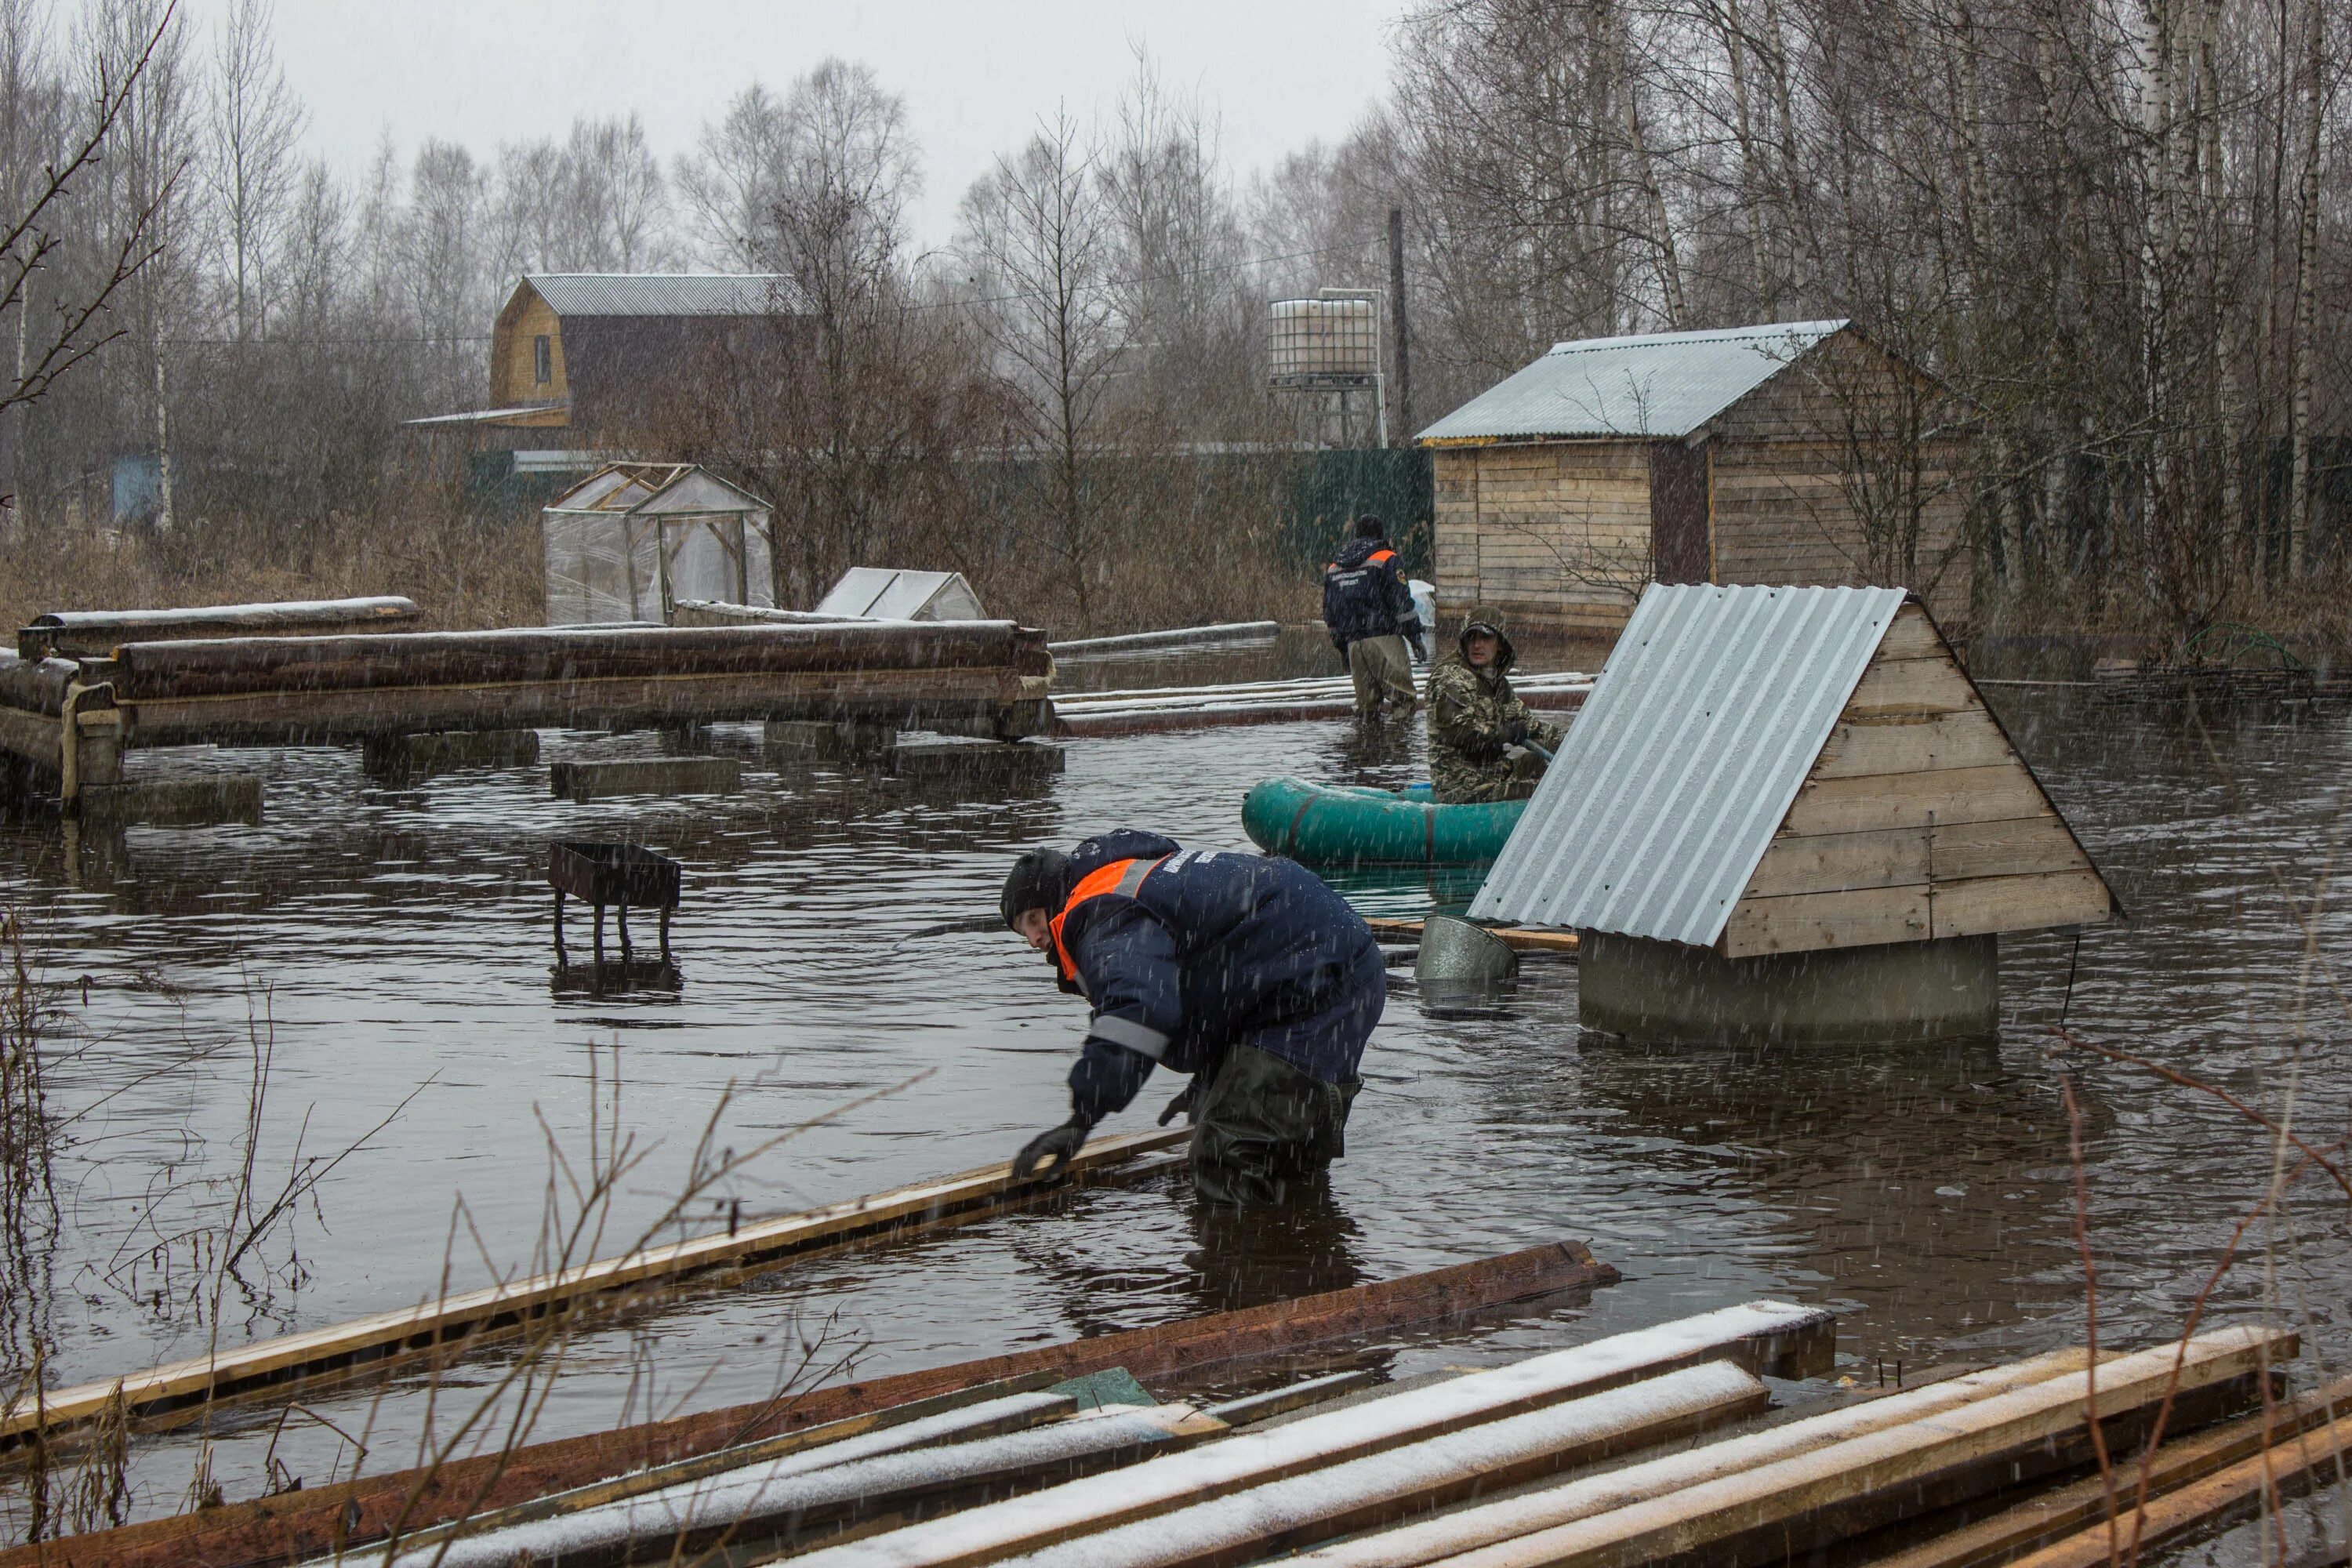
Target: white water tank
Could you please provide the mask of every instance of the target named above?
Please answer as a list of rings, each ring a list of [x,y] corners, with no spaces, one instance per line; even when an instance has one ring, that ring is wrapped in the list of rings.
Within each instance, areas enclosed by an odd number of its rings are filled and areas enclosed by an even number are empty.
[[[1276,386],[1369,387],[1379,372],[1379,325],[1375,301],[1369,299],[1293,299],[1272,302],[1269,341],[1269,382]]]

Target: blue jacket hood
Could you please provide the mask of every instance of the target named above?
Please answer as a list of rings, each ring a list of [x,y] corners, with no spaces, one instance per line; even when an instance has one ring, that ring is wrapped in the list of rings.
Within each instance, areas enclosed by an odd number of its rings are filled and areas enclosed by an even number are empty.
[[[1071,852],[1069,869],[1072,886],[1106,864],[1133,858],[1155,859],[1179,852],[1181,845],[1164,836],[1143,830],[1121,827],[1095,836],[1077,844]]]

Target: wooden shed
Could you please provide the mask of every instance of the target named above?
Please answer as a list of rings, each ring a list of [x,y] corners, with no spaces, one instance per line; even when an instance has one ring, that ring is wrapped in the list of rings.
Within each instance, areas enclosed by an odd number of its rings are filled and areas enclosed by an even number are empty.
[[[1839,320],[1567,342],[1419,434],[1418,444],[1433,450],[1436,574],[1443,603],[1496,603],[1528,628],[1570,636],[1614,637],[1648,584],[1886,584],[1913,588],[1948,626],[1966,618],[1973,579],[1964,525],[1965,401]]]
[[[2108,921],[2117,911],[2108,886],[1958,660],[1925,605],[1901,589],[1655,585],[1646,591],[1511,839],[1472,905],[1472,916],[1580,931],[1580,992],[1587,1023],[1618,1032],[1696,1039],[1749,1034],[1875,1038],[1991,1031],[1997,1016],[1997,936]]]

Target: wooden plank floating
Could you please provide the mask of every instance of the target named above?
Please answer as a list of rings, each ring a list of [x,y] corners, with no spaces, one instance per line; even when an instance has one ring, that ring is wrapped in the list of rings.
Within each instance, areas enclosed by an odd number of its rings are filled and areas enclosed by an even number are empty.
[[[1579,943],[1575,932],[1517,927],[1481,927],[1516,951],[1574,953]],[[1397,941],[1418,941],[1423,933],[1423,921],[1382,917],[1365,917],[1365,922],[1376,937]]]
[[[1218,648],[1271,646],[1279,637],[1280,623],[1276,621],[1221,624],[1108,637],[1061,640],[1046,645],[1055,658],[1081,659],[1204,647]]]
[[[1733,1360],[1756,1372],[1770,1359],[1769,1345],[1794,1336],[1819,1337],[1834,1321],[1825,1310],[1758,1301],[1540,1356],[1216,1443],[1147,1466],[1083,1480],[812,1554],[806,1561],[823,1568],[953,1568],[996,1561],[1412,1443],[1575,1400],[1709,1361]]]
[[[433,1469],[369,1477],[0,1553],[0,1568],[238,1568],[292,1561],[386,1536],[396,1520],[413,1533],[485,1509],[506,1508],[623,1475],[785,1435],[852,1436],[915,1405],[984,1389],[991,1394],[1037,1385],[1022,1380],[1072,1377],[1121,1366],[1139,1376],[1198,1375],[1215,1368],[1423,1324],[1451,1321],[1517,1302],[1561,1298],[1613,1283],[1619,1275],[1579,1244],[1565,1241],[1333,1292],[919,1371],[822,1387],[783,1401],[769,1400],[466,1458]],[[1832,1328],[1824,1317],[1754,1345],[1773,1375],[1801,1375],[1827,1363]]]
[[[2152,1501],[2143,1514],[2125,1514],[2113,1531],[2103,1522],[2015,1561],[2018,1568],[2097,1568],[2111,1562],[2115,1544],[2136,1542],[2144,1554],[2194,1531],[2253,1514],[2263,1507],[2265,1494],[2291,1499],[2316,1487],[2352,1480],[2347,1453],[2352,1447],[2352,1415],[2289,1436],[2241,1462]]]
[[[1740,1473],[1749,1468],[1790,1458],[2080,1370],[2088,1363],[2084,1352],[2069,1350],[1896,1393],[1754,1434],[1731,1438],[1558,1487],[1485,1504],[1307,1553],[1304,1561],[1328,1568],[1415,1568],[1482,1546],[1594,1516],[1654,1496]]]
[[[1929,1478],[2032,1450],[2084,1428],[2091,1397],[2087,1373],[2068,1374],[1837,1444],[1444,1559],[1456,1568],[1624,1568],[1805,1521],[1805,1532],[1775,1556],[1850,1532],[1837,1518],[1849,1506],[1918,1486]],[[2231,1328],[2199,1337],[2179,1373],[2181,1392],[2256,1374],[2296,1352],[2294,1334]],[[2169,1345],[2116,1360],[2098,1369],[2095,1405],[2101,1418],[2158,1405],[2173,1384],[2177,1348]]]
[[[279,602],[157,609],[51,612],[39,615],[19,631],[16,647],[20,657],[31,660],[53,652],[72,659],[107,653],[121,644],[183,638],[277,637],[396,626],[418,618],[418,607],[406,597],[386,595],[331,600]]]
[[[511,1329],[620,1293],[675,1288],[694,1276],[755,1268],[912,1224],[966,1223],[1055,1190],[1052,1184],[1013,1182],[1007,1165],[993,1165],[798,1214],[739,1226],[730,1232],[713,1234],[323,1328],[267,1339],[206,1357],[170,1363],[121,1378],[51,1391],[37,1409],[15,1404],[0,1414],[0,1438],[18,1438],[37,1426],[55,1431],[93,1419],[119,1392],[133,1418],[153,1418],[215,1398],[396,1356],[414,1355],[451,1342]],[[1080,1180],[1098,1178],[1124,1162],[1185,1142],[1189,1128],[1108,1136],[1088,1143],[1069,1169]]]
[[[549,765],[551,795],[579,802],[617,795],[719,795],[737,793],[741,787],[742,764],[736,757],[694,756],[558,762]]]
[[[2120,1532],[2127,1542],[2133,1532],[2130,1517],[2140,1482],[2141,1456],[2117,1460],[2112,1483],[2095,1476],[1875,1562],[1873,1568],[1991,1568],[2095,1521],[2104,1521],[2111,1498],[2121,1510]],[[2167,1445],[2146,1456],[2149,1497],[2158,1499],[2320,1426],[2352,1407],[2352,1379],[2345,1379],[2261,1412]],[[2095,1563],[2106,1562],[2104,1524],[2092,1533],[2099,1537]]]

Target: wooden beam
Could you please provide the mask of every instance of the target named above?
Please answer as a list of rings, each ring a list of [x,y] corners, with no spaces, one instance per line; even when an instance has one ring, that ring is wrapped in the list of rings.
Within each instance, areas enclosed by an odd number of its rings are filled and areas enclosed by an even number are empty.
[[[2088,1363],[2084,1351],[2072,1349],[1895,1392],[1881,1394],[1774,1427],[1635,1464],[1601,1476],[1581,1479],[1322,1548],[1302,1559],[1318,1568],[1414,1568],[1491,1543],[1591,1517],[1686,1487],[1706,1482],[2075,1372]]]
[[[1760,1379],[1727,1363],[1717,1362],[1659,1375],[1630,1388],[1612,1390],[1325,1467],[1097,1532],[1085,1534],[1024,1558],[1030,1568],[1229,1568],[1436,1510],[1627,1452],[1673,1441],[1764,1411],[1770,1397]]]
[[[119,645],[134,642],[240,637],[283,637],[331,631],[394,626],[417,619],[418,606],[404,596],[376,596],[330,600],[259,603],[179,608],[55,612],[38,615],[17,634],[19,656],[30,659],[51,651],[70,658],[104,654]]]
[[[133,1419],[160,1416],[230,1394],[316,1376],[364,1362],[372,1368],[456,1341],[515,1328],[596,1301],[650,1289],[668,1291],[695,1276],[724,1271],[730,1278],[855,1239],[868,1238],[911,1223],[969,1222],[1054,1189],[1051,1184],[1014,1182],[1006,1165],[994,1165],[732,1229],[307,1331],[273,1337],[210,1356],[165,1364],[130,1376],[52,1391],[35,1406],[13,1404],[0,1415],[0,1437],[17,1438],[37,1426],[55,1431],[94,1419],[120,1394]],[[1093,1177],[1136,1156],[1181,1145],[1189,1128],[1118,1135],[1094,1141],[1069,1168],[1074,1177]]]
[[[1712,1360],[1745,1362],[1755,1371],[1759,1337],[1817,1331],[1826,1312],[1769,1301],[1751,1303],[1606,1339],[1231,1438],[1141,1468],[1071,1484],[829,1550],[810,1559],[811,1568],[961,1568],[1031,1552],[1429,1438],[1566,1403]]]
[[[2247,1459],[2151,1502],[2144,1513],[2119,1518],[2112,1533],[2105,1521],[2016,1560],[2016,1568],[2099,1568],[2110,1563],[2116,1543],[2127,1551],[2136,1537],[2143,1556],[2192,1531],[2250,1515],[2261,1509],[2265,1493],[2292,1498],[2317,1487],[2351,1481],[2352,1415],[2284,1439]],[[2119,1482],[2130,1467],[2118,1466]]]
[[[1008,668],[693,674],[548,681],[311,691],[295,689],[121,701],[130,744],[151,746],[204,742],[262,744],[298,743],[431,730],[492,730],[576,726],[644,726],[673,721],[771,719],[887,721],[906,729],[982,723],[992,734],[1027,714],[1017,733],[1041,733],[1053,723],[1042,678],[1017,675]]]
[[[1517,927],[1484,927],[1480,928],[1517,951],[1574,953],[1579,943],[1575,932]],[[1422,921],[1365,916],[1365,922],[1377,938],[1419,941],[1425,924]]]
[[[800,1394],[457,1460],[432,1470],[396,1471],[0,1552],[0,1568],[261,1568],[384,1538],[397,1520],[411,1531],[735,1446],[865,1417],[921,1400],[1050,1373],[1047,1382],[1123,1366],[1138,1376],[1203,1375],[1232,1364],[1418,1324],[1456,1320],[1508,1304],[1587,1292],[1620,1278],[1580,1243],[1562,1241],[1338,1291],[878,1378],[847,1382]],[[1758,1346],[1769,1375],[1801,1376],[1826,1364],[1835,1327],[1828,1315]]]
[[[0,706],[0,748],[54,774],[61,772],[62,721],[58,718],[30,712],[15,707]]]
[[[2122,1533],[2129,1539],[2131,1514],[2145,1462],[2150,1498],[2161,1498],[2352,1410],[2352,1379],[2344,1379],[2257,1414],[2159,1447],[2151,1457],[2116,1459],[2112,1482],[2095,1476],[1873,1562],[1872,1568],[1992,1568],[2095,1521],[2101,1521],[2098,1563],[2106,1562],[2104,1524],[2111,1496],[2120,1510]]]
[[[1669,1557],[1699,1563],[1713,1561],[1709,1549],[1764,1532],[1794,1530],[1801,1521],[1807,1542],[1849,1533],[1840,1516],[1856,1504],[1917,1488],[1930,1478],[2037,1449],[2087,1429],[2088,1373],[2074,1373],[1557,1527],[1520,1536],[1444,1560],[1459,1568],[1625,1568]],[[2187,1394],[2262,1373],[2296,1352],[2300,1341],[2292,1333],[2238,1327],[2197,1337],[2178,1371],[2179,1391]],[[2179,1346],[2166,1345],[2100,1366],[2096,1379],[2096,1411],[2102,1421],[2159,1403],[2173,1385]]]

